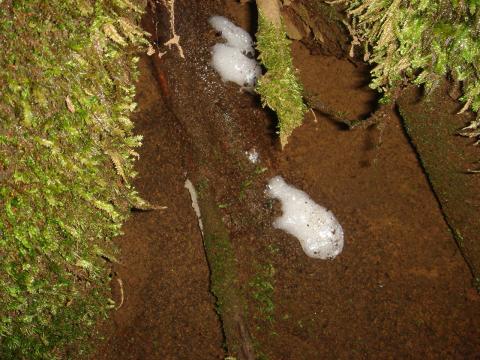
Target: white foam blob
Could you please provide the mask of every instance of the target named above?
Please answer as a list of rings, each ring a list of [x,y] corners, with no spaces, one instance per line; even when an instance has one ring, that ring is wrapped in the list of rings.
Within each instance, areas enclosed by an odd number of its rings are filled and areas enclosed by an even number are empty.
[[[221,33],[222,37],[227,41],[228,46],[237,48],[246,55],[248,54],[252,55],[254,54],[253,43],[252,39],[249,33],[234,24],[226,18],[222,16],[212,16],[209,20],[209,24],[217,31]]]
[[[212,65],[225,82],[230,81],[247,88],[253,88],[257,80],[261,75],[261,68],[257,61],[251,57],[254,55],[253,42],[249,34],[241,28],[235,25],[227,19],[221,16],[212,16],[209,20],[210,25],[216,30],[221,33],[226,42],[215,45],[212,49]]]
[[[257,78],[261,75],[261,70],[256,61],[243,55],[239,49],[222,44],[217,44],[213,47],[212,54],[212,65],[214,68],[220,75],[225,82],[230,81],[235,83],[241,86],[250,87],[254,86]]]
[[[245,154],[250,162],[254,164],[256,164],[258,163],[260,159],[259,154],[255,148],[253,148],[248,151],[245,151]]]
[[[280,200],[282,207],[283,214],[274,221],[273,226],[286,232],[296,237],[300,242],[303,249],[307,256],[320,259],[332,259],[342,252],[344,241],[344,234],[341,226],[332,212],[317,204],[304,192],[286,183],[281,176],[276,176],[271,179],[267,186],[267,196]]]

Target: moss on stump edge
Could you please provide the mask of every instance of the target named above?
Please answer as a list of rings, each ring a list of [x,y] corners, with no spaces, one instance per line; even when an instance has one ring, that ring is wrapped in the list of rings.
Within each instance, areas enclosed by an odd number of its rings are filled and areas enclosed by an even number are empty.
[[[278,126],[279,130],[280,141],[282,148],[288,143],[288,139],[294,129],[301,125],[307,109],[302,97],[303,87],[299,81],[293,63],[290,46],[290,41],[287,37],[284,25],[277,26],[264,15],[261,9],[259,9],[257,40],[257,48],[260,54],[259,58],[267,70],[267,72],[258,82],[256,91],[260,94],[263,106],[267,106],[277,113],[279,122]]]
[[[132,134],[133,123],[128,119],[135,106],[133,84],[137,76],[136,53],[145,42],[144,34],[137,25],[145,5],[143,1],[125,0],[98,1],[90,0],[71,1],[8,0],[0,2],[0,43],[2,47],[0,58],[0,182],[0,337],[0,359],[50,359],[78,357],[86,352],[93,327],[115,304],[109,297],[109,271],[105,259],[113,260],[116,251],[110,239],[121,233],[121,226],[128,214],[131,204],[141,202],[130,182],[134,176],[133,163],[141,138]]]

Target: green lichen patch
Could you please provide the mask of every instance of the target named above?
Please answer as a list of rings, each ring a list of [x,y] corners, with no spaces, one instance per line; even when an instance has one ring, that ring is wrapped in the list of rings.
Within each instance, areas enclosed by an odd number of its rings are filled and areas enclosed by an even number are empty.
[[[261,96],[263,105],[267,106],[276,112],[279,120],[279,126],[280,141],[283,148],[286,145],[289,137],[295,128],[302,124],[306,108],[302,98],[303,88],[297,77],[293,64],[290,46],[290,40],[286,37],[286,32],[283,26],[279,28],[271,22],[259,11],[258,29],[257,36],[257,48],[260,53],[259,58],[267,70],[267,72],[258,82],[256,90]]]
[[[97,1],[89,0],[74,1],[9,0],[0,2],[0,122],[0,254],[0,359],[37,359],[66,357],[70,348],[76,355],[84,353],[87,336],[98,319],[105,316],[112,303],[108,298],[109,272],[103,258],[113,256],[115,249],[109,239],[119,234],[131,203],[138,202],[138,195],[129,183],[134,176],[133,163],[141,138],[132,134],[133,123],[128,119],[135,107],[133,83],[137,75],[135,51],[145,43],[143,33],[137,26],[142,7],[128,0]]]

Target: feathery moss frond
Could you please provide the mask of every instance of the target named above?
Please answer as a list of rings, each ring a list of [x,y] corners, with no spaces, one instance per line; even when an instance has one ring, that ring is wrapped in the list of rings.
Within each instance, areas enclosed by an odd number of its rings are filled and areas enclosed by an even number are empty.
[[[258,82],[256,90],[261,96],[263,105],[267,106],[276,112],[279,120],[279,131],[282,148],[287,144],[288,138],[296,127],[302,124],[306,108],[302,98],[303,88],[296,75],[296,71],[293,64],[290,46],[290,40],[288,40],[284,27],[279,28],[265,18],[260,10],[259,14],[257,38],[257,48],[260,54],[259,58],[267,70],[267,72]]]
[[[375,66],[371,72],[373,77],[371,86],[384,94],[384,100],[388,100],[392,90],[406,81],[425,86],[427,92],[438,85],[441,78],[449,75],[456,81],[462,83],[463,95],[460,99],[470,109],[478,113],[480,106],[480,47],[477,42],[480,32],[480,8],[476,0],[459,1],[455,0],[409,0],[405,1],[395,0],[353,0],[350,4],[348,12],[353,22],[353,36],[365,44],[366,59]],[[478,121],[472,124],[475,129]]]
[[[65,358],[67,347],[80,354],[85,350],[85,339],[98,319],[105,316],[110,307],[108,270],[99,253],[114,254],[115,250],[109,239],[120,233],[120,228],[128,213],[128,203],[137,196],[129,182],[134,177],[132,147],[140,145],[140,138],[132,135],[132,124],[128,118],[135,106],[133,83],[137,76],[136,53],[145,42],[143,33],[137,25],[141,11],[129,0],[100,1],[86,0],[27,0],[0,0],[0,154],[0,293],[0,359],[46,359]],[[111,162],[113,153],[116,167]]]

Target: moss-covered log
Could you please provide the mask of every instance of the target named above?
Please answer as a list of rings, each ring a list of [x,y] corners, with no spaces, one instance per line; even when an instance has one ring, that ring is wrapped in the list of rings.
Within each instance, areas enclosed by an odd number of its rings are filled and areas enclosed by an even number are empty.
[[[0,2],[0,94],[0,287],[0,359],[64,358],[69,349],[80,355],[85,349],[85,338],[99,318],[104,316],[113,303],[108,297],[109,272],[104,259],[113,259],[115,250],[109,239],[119,234],[121,225],[128,213],[129,205],[140,200],[130,183],[134,174],[132,163],[136,154],[132,148],[140,145],[140,138],[133,135],[129,116],[135,107],[133,82],[136,77],[136,50],[145,42],[143,32],[136,26],[145,4],[131,0],[88,0],[74,1],[9,0]]]

